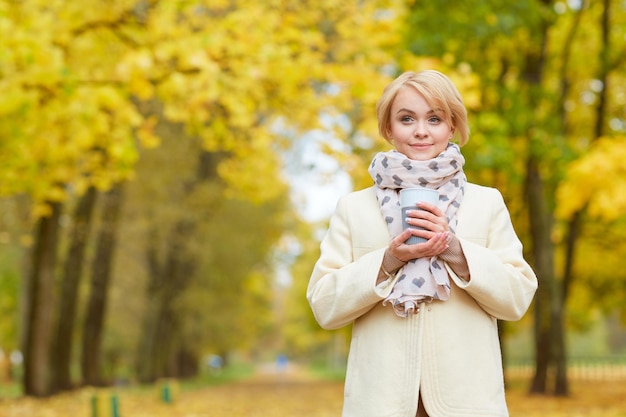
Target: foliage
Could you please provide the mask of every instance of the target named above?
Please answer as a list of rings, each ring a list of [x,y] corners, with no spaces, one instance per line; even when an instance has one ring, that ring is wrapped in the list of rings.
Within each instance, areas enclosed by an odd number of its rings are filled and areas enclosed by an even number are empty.
[[[20,263],[23,253],[19,246],[12,245],[12,241],[18,241],[25,236],[20,228],[21,224],[20,211],[21,206],[19,200],[9,201],[5,199],[0,199],[0,325],[0,348],[6,356],[13,350],[19,348],[19,298],[21,281],[20,272]]]
[[[12,268],[10,263],[5,259],[0,258],[0,349],[6,349],[0,355],[8,355],[10,351],[18,347],[18,340],[17,327],[19,307],[18,305],[19,283],[19,278],[18,271]],[[15,253],[11,254],[6,254],[15,256]]]
[[[0,1],[0,154],[0,196],[28,195],[34,220],[50,213],[49,202],[64,202],[67,209],[91,186],[104,191],[116,183],[135,179],[139,185],[130,187],[142,197],[130,196],[120,227],[120,248],[111,293],[115,299],[107,326],[108,364],[128,369],[130,360],[119,358],[137,341],[139,328],[125,327],[129,315],[141,319],[164,308],[183,325],[177,328],[196,349],[229,349],[250,346],[257,331],[267,331],[271,299],[271,246],[291,223],[277,153],[289,143],[276,128],[279,124],[299,132],[318,127],[320,114],[341,114],[375,101],[375,85],[382,86],[387,78],[380,69],[390,61],[385,48],[394,44],[398,34],[391,29],[394,16],[382,12],[393,6],[391,1],[345,2],[256,2],[241,0],[219,2],[158,0],[107,2],[92,0],[82,4],[30,1]],[[176,294],[133,298],[130,304],[127,290],[150,288],[149,256],[153,256],[168,286],[177,281]],[[177,160],[166,158],[149,173],[138,165],[151,149],[167,142],[176,142],[183,152]],[[179,277],[166,276],[168,261],[182,262],[190,272]],[[203,152],[217,157],[210,172],[197,177]],[[250,327],[252,317],[263,317],[246,339],[234,336],[232,328]],[[168,158],[176,155],[176,146],[169,146]],[[88,255],[93,253],[93,243],[88,243]]]
[[[88,5],[53,2],[42,6],[38,1],[2,2],[0,89],[4,98],[0,112],[3,164],[1,194],[29,192],[36,202],[65,199],[64,184],[72,184],[79,192],[91,184],[104,188],[130,175],[137,158],[137,142],[149,147],[160,143],[153,130],[157,119],[141,106],[151,98],[162,102],[164,118],[184,124],[190,133],[201,137],[207,150],[231,151],[237,158],[227,162],[220,172],[227,178],[233,164],[241,169],[252,165],[247,158],[252,157],[258,170],[267,167],[273,136],[273,120],[281,113],[292,126],[315,127],[320,110],[350,107],[352,98],[372,97],[371,84],[381,78],[376,69],[388,59],[380,49],[394,40],[388,19],[372,17],[383,3],[367,2],[358,6],[356,2],[317,2],[311,9],[301,2],[260,3],[243,0],[226,2],[122,1],[112,7],[106,2],[94,0]],[[232,180],[229,185],[253,193],[272,191],[258,183],[259,177],[253,175]],[[329,95],[327,83],[337,85]],[[242,133],[255,140],[241,141]]]
[[[284,309],[287,314],[281,330],[288,350],[296,358],[305,358],[312,361],[327,358],[327,348],[331,345],[334,332],[326,331],[320,328],[314,318],[306,297],[306,292],[309,278],[316,260],[319,256],[319,240],[311,238],[314,228],[308,225],[294,231],[292,238],[299,241],[297,257],[291,266],[292,281],[286,292]]]
[[[601,262],[576,261],[577,280],[568,303],[574,324],[584,323],[590,301],[607,311],[622,308],[623,288],[618,261],[623,258],[623,136],[626,99],[623,44],[626,15],[622,4],[613,0],[609,48],[604,49],[600,24],[603,2],[571,2],[526,0],[504,7],[494,0],[458,3],[387,0],[350,1],[152,0],[0,1],[0,196],[10,196],[11,210],[0,222],[0,343],[2,348],[17,346],[19,288],[25,287],[24,268],[18,261],[34,239],[27,236],[35,219],[50,212],[49,202],[64,202],[66,210],[91,186],[103,191],[124,180],[130,183],[123,214],[105,336],[107,377],[131,378],[146,316],[159,309],[149,290],[153,277],[148,258],[152,249],[162,267],[170,253],[179,254],[191,271],[188,281],[183,277],[170,307],[176,316],[179,343],[199,354],[240,349],[286,349],[300,357],[321,359],[340,350],[332,346],[347,333],[320,331],[303,297],[324,225],[303,225],[290,208],[281,157],[312,132],[334,137],[323,148],[349,172],[357,189],[372,183],[366,170],[373,153],[389,146],[377,137],[375,104],[385,84],[401,70],[435,68],[448,73],[462,92],[470,113],[472,138],[464,150],[470,180],[499,188],[505,196],[517,228],[525,243],[530,238],[523,188],[527,155],[539,155],[549,209],[555,208],[558,222],[551,235],[556,244],[565,243],[567,221],[577,209],[590,208],[580,251]],[[293,280],[288,288],[276,284],[276,252],[289,239],[299,242],[295,259],[289,259]],[[525,68],[541,48],[545,48],[544,78],[531,88]],[[549,42],[543,45],[538,36],[540,22],[548,22]],[[607,91],[607,105],[601,117],[596,112],[603,91]],[[610,71],[605,85],[596,77],[603,65]],[[73,220],[67,210],[61,218],[62,233]],[[201,176],[198,172],[209,154],[211,170]],[[596,138],[598,117],[605,134]],[[568,37],[577,21],[579,29],[573,40]],[[284,316],[274,316],[279,306]]]
[[[557,216],[566,219],[576,211],[588,206],[590,216],[610,221],[622,216],[626,209],[626,167],[623,162],[626,158],[626,138],[622,136],[600,138],[591,150],[586,154],[569,164],[565,178],[557,191],[557,198],[561,202],[557,209]]]
[[[478,77],[478,105],[469,109],[473,137],[464,153],[469,162],[467,171],[470,179],[499,187],[512,207],[513,220],[523,239],[530,243],[531,258],[541,283],[537,294],[536,323],[538,372],[532,390],[545,391],[546,364],[557,366],[556,392],[566,393],[564,342],[562,324],[563,306],[574,307],[582,304],[577,302],[566,303],[565,297],[574,295],[609,302],[613,294],[586,285],[581,278],[587,274],[609,276],[611,280],[620,278],[603,267],[610,256],[597,252],[605,262],[592,263],[579,261],[575,257],[589,247],[578,238],[587,235],[588,219],[600,216],[613,219],[621,215],[623,193],[622,168],[612,161],[619,161],[620,139],[623,135],[624,74],[623,25],[626,14],[623,5],[616,1],[568,3],[557,1],[526,0],[504,8],[494,2],[467,2],[460,6],[449,4],[450,13],[440,13],[449,2],[411,4],[404,40],[413,54],[440,58],[439,67],[455,67]],[[584,216],[587,206],[592,217]],[[576,313],[590,314],[590,309]]]
[[[251,154],[257,164],[264,163],[273,134],[273,119],[281,113],[292,126],[316,126],[320,109],[350,109],[353,98],[374,97],[371,85],[381,79],[378,69],[389,61],[382,49],[395,41],[391,20],[374,13],[391,3],[316,2],[312,8],[301,2],[258,3],[247,1],[214,2],[132,1],[117,2],[114,8],[101,0],[78,6],[56,1],[43,6],[36,2],[2,2],[2,74],[3,107],[0,112],[3,162],[3,194],[29,192],[37,202],[65,198],[64,184],[73,184],[79,193],[92,183],[105,188],[113,181],[129,176],[137,157],[136,140],[149,147],[160,143],[153,131],[157,118],[144,110],[141,103],[153,98],[163,103],[163,117],[186,125],[190,132],[200,136],[208,150],[227,150],[242,158],[227,162],[241,166]],[[250,193],[270,190],[257,184],[258,175],[231,182],[232,187],[245,187]],[[255,140],[240,141],[242,131]],[[228,177],[227,166],[221,170]]]

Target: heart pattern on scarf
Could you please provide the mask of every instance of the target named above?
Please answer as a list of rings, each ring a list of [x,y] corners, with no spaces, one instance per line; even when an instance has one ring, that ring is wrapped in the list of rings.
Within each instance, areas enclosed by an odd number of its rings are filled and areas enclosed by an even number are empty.
[[[411,160],[402,153],[395,151],[381,152],[375,155],[368,170],[374,182],[374,186],[381,210],[392,238],[402,233],[402,218],[399,194],[400,190],[406,188],[421,187],[434,189],[439,192],[439,206],[446,215],[451,233],[455,232],[457,224],[456,212],[460,206],[464,193],[467,180],[462,168],[465,162],[458,145],[451,142],[444,151],[436,157],[427,161]],[[449,276],[438,257],[420,258],[412,260],[405,265],[390,295],[383,301],[384,305],[391,304],[396,314],[401,317],[406,317],[410,314],[419,312],[419,303],[435,300],[445,301],[449,298],[450,290]]]

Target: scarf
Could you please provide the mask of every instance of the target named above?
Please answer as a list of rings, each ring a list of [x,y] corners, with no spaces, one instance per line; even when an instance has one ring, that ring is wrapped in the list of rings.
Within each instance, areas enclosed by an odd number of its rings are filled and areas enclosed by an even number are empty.
[[[456,214],[462,200],[467,180],[462,168],[465,161],[457,144],[450,143],[444,151],[433,159],[425,161],[411,160],[398,151],[381,152],[376,154],[368,170],[374,181],[374,186],[381,211],[392,237],[394,237],[403,232],[399,194],[400,189],[418,187],[436,189],[439,193],[439,206],[446,214],[450,231],[454,234],[457,224]],[[448,274],[439,258],[435,256],[430,258],[419,258],[409,261],[404,267],[389,296],[383,301],[383,305],[391,304],[396,314],[401,317],[406,317],[411,313],[419,313],[418,303],[436,300],[446,301],[450,296],[450,283]]]

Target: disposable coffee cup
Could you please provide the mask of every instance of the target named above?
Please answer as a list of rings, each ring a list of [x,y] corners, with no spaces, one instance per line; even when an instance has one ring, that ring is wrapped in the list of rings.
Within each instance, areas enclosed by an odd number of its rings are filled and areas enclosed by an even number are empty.
[[[405,221],[407,217],[406,212],[409,210],[422,210],[416,206],[418,202],[427,202],[436,205],[439,200],[439,194],[437,190],[422,188],[409,188],[400,190],[400,199],[403,230],[410,228],[424,230],[424,228],[410,225]],[[404,242],[407,244],[414,244],[426,242],[426,239],[418,236],[412,236]]]

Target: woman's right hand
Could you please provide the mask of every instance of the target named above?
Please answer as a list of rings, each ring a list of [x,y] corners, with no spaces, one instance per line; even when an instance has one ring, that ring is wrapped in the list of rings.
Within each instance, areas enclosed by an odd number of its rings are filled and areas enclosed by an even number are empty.
[[[402,261],[407,262],[418,258],[438,256],[449,247],[448,242],[450,238],[450,231],[434,233],[426,242],[414,244],[408,244],[404,243],[413,235],[412,229],[406,229],[392,240],[389,245],[389,251],[393,256]]]

